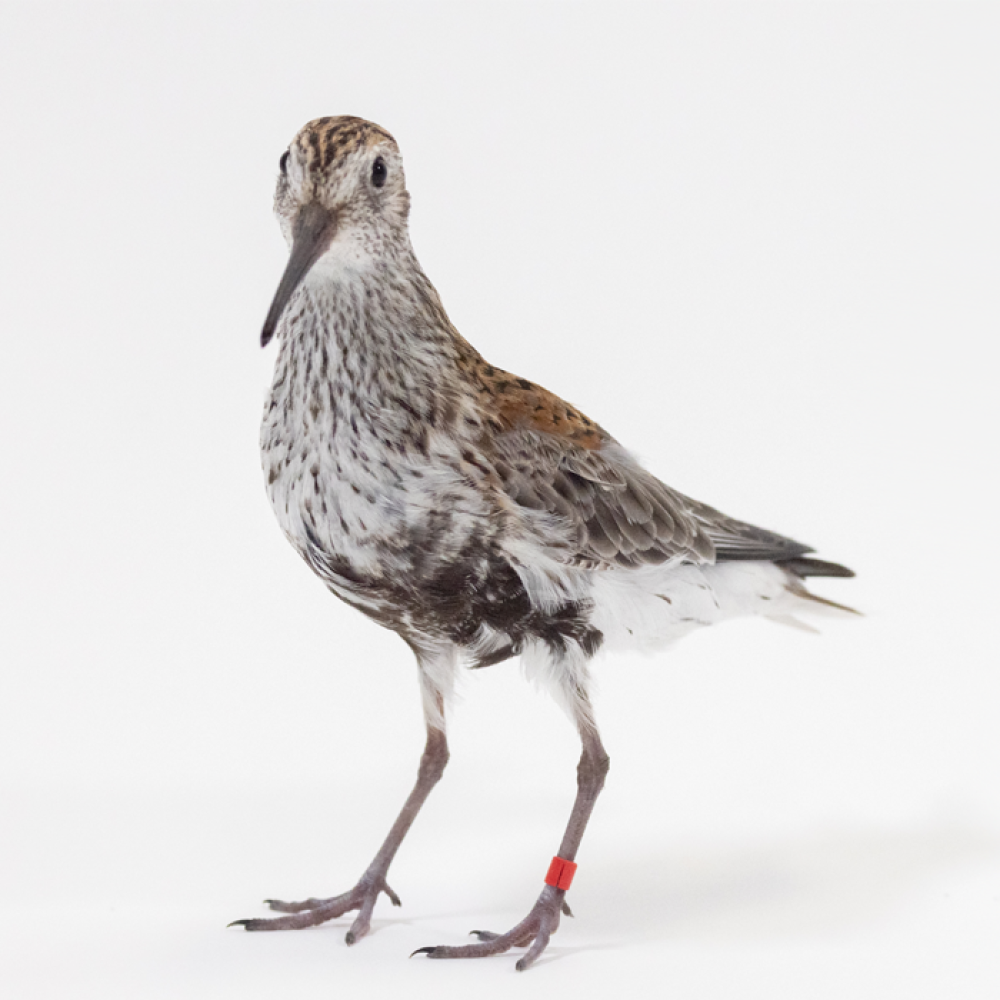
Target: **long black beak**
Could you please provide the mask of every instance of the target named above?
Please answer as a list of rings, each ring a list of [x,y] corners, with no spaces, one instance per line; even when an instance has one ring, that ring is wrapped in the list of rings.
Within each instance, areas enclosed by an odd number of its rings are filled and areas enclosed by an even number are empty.
[[[329,246],[336,230],[336,218],[332,212],[312,201],[301,209],[295,221],[293,231],[293,243],[289,259],[271,305],[261,333],[261,347],[266,346],[272,338],[282,313],[293,293],[310,269]]]

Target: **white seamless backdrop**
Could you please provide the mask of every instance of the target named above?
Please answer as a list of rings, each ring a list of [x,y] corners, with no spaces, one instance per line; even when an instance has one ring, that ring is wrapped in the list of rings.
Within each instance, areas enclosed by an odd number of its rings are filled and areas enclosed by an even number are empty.
[[[1000,798],[996,632],[998,149],[997,7],[945,4],[48,4],[0,5],[3,171],[0,205],[3,608],[0,720],[0,939],[10,996],[118,998],[337,995],[572,996],[984,998],[1000,990]],[[398,856],[391,880],[405,907],[379,906],[371,938],[346,949],[346,921],[301,934],[251,935],[223,928],[228,920],[263,913],[259,899],[343,892],[365,866],[412,782],[422,738],[415,674],[407,647],[327,594],[282,539],[265,501],[257,451],[258,417],[274,354],[256,341],[286,253],[269,207],[279,154],[305,120],[339,112],[371,117],[397,136],[407,165],[414,247],[458,327],[491,361],[550,386],[599,420],[669,483],[734,515],[802,539],[859,574],[815,588],[866,613],[813,636],[751,620],[695,635],[664,655],[602,660],[596,708],[613,766],[581,853],[573,909],[538,968],[517,977],[511,956],[479,963],[405,961],[416,946],[462,941],[470,927],[506,928],[532,902],[573,798],[577,744],[569,723],[507,663],[466,677],[451,724],[452,764]]]

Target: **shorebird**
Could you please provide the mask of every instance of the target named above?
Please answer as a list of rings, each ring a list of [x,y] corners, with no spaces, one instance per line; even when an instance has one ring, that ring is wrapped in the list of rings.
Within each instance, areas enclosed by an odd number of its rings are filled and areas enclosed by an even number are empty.
[[[399,149],[387,130],[363,119],[343,116],[317,119],[303,127],[280,158],[274,208],[291,253],[263,327],[261,342],[280,339],[272,386],[265,402],[261,434],[262,461],[270,503],[289,542],[335,595],[401,636],[415,654],[427,734],[416,783],[381,848],[355,886],[341,896],[297,902],[265,901],[278,917],[235,921],[249,931],[303,929],[358,910],[345,940],[351,945],[368,933],[374,905],[382,893],[400,905],[386,878],[393,857],[448,760],[445,713],[460,663],[480,669],[520,655],[526,673],[544,683],[573,720],[582,743],[575,800],[562,841],[527,916],[505,934],[474,930],[475,943],[418,949],[431,958],[483,957],[527,946],[516,967],[525,970],[537,959],[560,924],[582,837],[609,766],[589,698],[591,660],[599,650],[662,646],[699,627],[744,614],[789,621],[797,612],[841,607],[807,592],[804,577],[854,575],[846,567],[812,558],[810,547],[722,514],[662,484],[602,427],[545,388],[489,364],[455,329],[411,248],[407,223],[410,202]]]

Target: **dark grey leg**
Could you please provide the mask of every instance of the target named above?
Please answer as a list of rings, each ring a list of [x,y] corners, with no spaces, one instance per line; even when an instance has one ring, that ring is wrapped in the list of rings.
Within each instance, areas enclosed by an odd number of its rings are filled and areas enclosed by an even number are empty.
[[[531,946],[516,964],[517,971],[522,971],[530,967],[545,949],[552,934],[558,929],[561,912],[572,916],[565,902],[566,891],[546,884],[538,899],[525,919],[503,935],[484,931],[472,931],[479,939],[479,943],[456,947],[440,946],[420,949],[412,954],[424,953],[430,958],[464,958],[485,957],[504,953],[512,947]],[[582,753],[578,767],[578,792],[557,856],[569,861],[574,861],[594,805],[603,786],[609,766],[609,758],[594,727],[588,704],[584,702],[576,719],[582,742]]]
[[[384,892],[395,906],[400,906],[400,900],[386,882],[386,874],[397,851],[425,800],[442,775],[449,757],[445,732],[439,727],[443,709],[442,699],[438,696],[436,718],[428,723],[426,744],[421,759],[416,783],[384,842],[373,860],[354,888],[342,895],[326,899],[313,898],[298,902],[264,900],[272,910],[288,914],[284,917],[237,920],[228,926],[242,926],[248,931],[286,930],[315,926],[354,910],[360,911],[346,936],[346,944],[353,944],[368,933],[373,909],[379,894]]]

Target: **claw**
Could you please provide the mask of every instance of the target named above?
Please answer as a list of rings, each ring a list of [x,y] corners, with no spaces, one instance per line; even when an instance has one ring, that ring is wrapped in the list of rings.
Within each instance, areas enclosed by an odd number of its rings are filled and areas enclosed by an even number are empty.
[[[437,949],[437,946],[429,946],[425,947],[419,948],[412,952],[409,957],[411,958],[419,954],[427,954],[431,957]]]
[[[470,934],[478,937],[480,941],[492,941],[502,936],[494,932],[485,930],[474,930],[469,932]]]
[[[244,919],[236,920],[228,924],[227,927],[242,926],[247,932],[275,929],[269,926],[270,921],[266,919],[252,918],[250,919]]]

